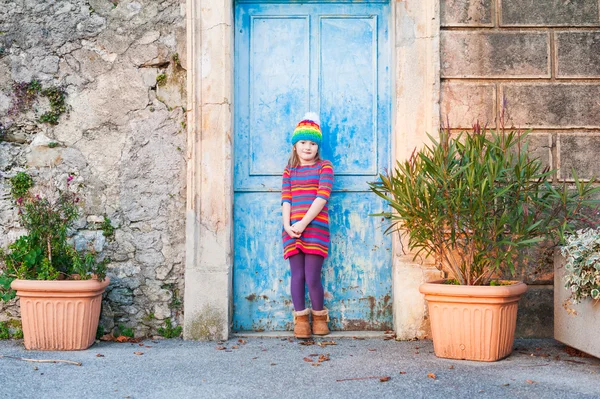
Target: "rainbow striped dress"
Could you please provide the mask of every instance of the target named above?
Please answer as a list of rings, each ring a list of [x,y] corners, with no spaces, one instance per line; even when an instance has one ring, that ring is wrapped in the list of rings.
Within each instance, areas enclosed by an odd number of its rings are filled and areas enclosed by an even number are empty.
[[[333,168],[331,162],[323,160],[311,165],[302,165],[296,168],[286,167],[283,174],[282,191],[282,203],[287,202],[291,204],[290,224],[303,220],[302,219],[316,198],[323,198],[329,202],[333,181]],[[319,255],[327,257],[330,240],[329,227],[328,204],[325,204],[322,210],[306,228],[299,239],[291,238],[284,229],[282,233],[284,258],[285,259],[300,252]]]

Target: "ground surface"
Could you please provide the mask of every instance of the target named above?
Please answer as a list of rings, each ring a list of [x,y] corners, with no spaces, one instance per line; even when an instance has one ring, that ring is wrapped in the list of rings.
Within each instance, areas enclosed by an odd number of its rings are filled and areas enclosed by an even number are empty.
[[[318,338],[313,345],[303,345],[291,338],[237,337],[223,343],[170,340],[148,340],[138,343],[99,342],[86,351],[72,352],[41,352],[25,350],[21,341],[0,341],[0,355],[39,359],[57,359],[81,362],[81,366],[62,363],[35,363],[4,357],[0,359],[0,397],[13,398],[323,398],[548,398],[600,398],[600,359],[572,356],[565,351],[566,347],[552,340],[516,340],[514,353],[506,359],[493,363],[482,363],[435,358],[431,341],[396,342],[382,339]],[[381,382],[380,377],[389,377],[388,381]]]

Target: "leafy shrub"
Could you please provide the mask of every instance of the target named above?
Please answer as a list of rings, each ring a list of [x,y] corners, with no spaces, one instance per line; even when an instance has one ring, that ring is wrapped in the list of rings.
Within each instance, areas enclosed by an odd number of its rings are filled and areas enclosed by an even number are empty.
[[[20,172],[10,180],[11,188],[10,193],[19,210],[19,217],[21,224],[28,232],[9,245],[7,250],[0,250],[0,299],[7,300],[14,298],[15,292],[9,288],[13,279],[50,280],[75,278],[80,279],[105,278],[107,259],[97,262],[95,252],[78,253],[68,241],[68,233],[79,214],[79,197],[70,184],[73,177],[69,176],[66,183],[67,189],[63,190],[54,187],[50,178],[50,188],[44,195],[32,193],[33,179],[26,173]]]
[[[579,303],[588,298],[595,300],[600,300],[600,229],[583,229],[570,234],[566,237],[564,245],[561,248],[561,253],[566,258],[564,282],[565,280],[565,286],[571,293],[570,301],[575,304]]]

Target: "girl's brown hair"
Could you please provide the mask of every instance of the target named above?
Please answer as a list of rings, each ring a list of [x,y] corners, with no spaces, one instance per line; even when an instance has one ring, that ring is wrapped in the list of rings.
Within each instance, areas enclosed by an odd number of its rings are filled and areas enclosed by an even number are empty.
[[[301,165],[300,160],[295,149],[295,145],[293,145],[291,153],[288,162],[288,167],[295,168]],[[321,155],[321,148],[319,145],[315,158],[315,162],[318,162],[322,160]]]

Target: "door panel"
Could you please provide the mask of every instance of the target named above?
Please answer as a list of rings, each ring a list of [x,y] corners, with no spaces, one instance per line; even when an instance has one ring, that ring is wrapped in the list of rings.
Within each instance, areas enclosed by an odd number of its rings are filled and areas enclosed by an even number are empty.
[[[390,132],[390,90],[388,34],[389,8],[388,3],[264,3],[237,3],[235,9],[234,247],[234,306],[233,329],[238,330],[286,330],[292,327],[289,263],[283,259],[281,237],[281,175],[291,151],[290,138],[296,123],[309,110],[320,114],[323,134],[322,153],[334,165],[335,181],[329,205],[331,238],[330,255],[324,263],[325,306],[330,309],[331,328],[335,330],[391,329],[391,239],[383,235],[384,225],[381,219],[367,216],[384,210],[385,204],[368,190],[367,182],[376,180],[377,174],[389,166]]]

